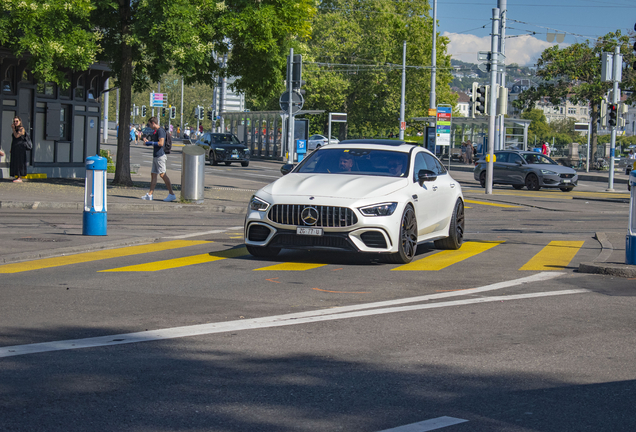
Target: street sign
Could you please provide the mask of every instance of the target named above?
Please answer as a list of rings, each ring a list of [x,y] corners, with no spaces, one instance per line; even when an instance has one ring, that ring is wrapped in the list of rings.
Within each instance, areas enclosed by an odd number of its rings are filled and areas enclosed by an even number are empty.
[[[490,72],[490,63],[481,63],[478,65],[478,69],[483,72],[485,73]]]
[[[291,103],[292,107],[291,114],[294,114],[301,110],[304,104],[304,99],[301,94],[296,92],[292,92]],[[285,112],[289,113],[289,92],[284,92],[281,96],[279,100],[280,108]]]
[[[345,113],[330,113],[330,121],[333,122],[347,122],[347,114]]]
[[[428,116],[436,116],[437,114],[437,110],[434,108],[429,108],[428,111]]]
[[[400,129],[402,130],[406,130],[406,122],[400,122]]]
[[[452,107],[444,106],[438,106],[437,109],[436,134],[436,145],[443,146],[450,146],[451,131],[452,111]]]
[[[490,61],[491,59],[491,52],[489,51],[479,51],[478,54],[478,61]]]
[[[167,94],[157,93],[152,92],[154,93],[150,93],[150,106],[153,107],[165,107],[167,106],[168,96]]]

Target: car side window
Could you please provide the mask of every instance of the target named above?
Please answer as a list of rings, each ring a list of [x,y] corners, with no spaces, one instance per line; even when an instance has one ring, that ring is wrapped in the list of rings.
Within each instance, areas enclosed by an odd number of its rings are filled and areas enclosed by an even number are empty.
[[[203,140],[204,143],[209,144],[211,143],[210,136],[209,134],[205,134]]]
[[[507,163],[508,161],[508,153],[495,153],[495,161],[498,162]]]
[[[518,164],[518,163],[522,164],[523,162],[522,158],[517,154],[510,154],[509,157],[509,163]]]
[[[422,153],[425,161],[428,168],[425,169],[427,169],[434,172],[435,174],[440,175],[445,173],[446,171],[445,169],[437,159],[433,156],[427,153]]]
[[[418,174],[420,170],[424,170],[429,169],[424,158],[424,154],[425,153],[421,152],[416,154],[414,164],[413,181],[416,182],[418,181]]]

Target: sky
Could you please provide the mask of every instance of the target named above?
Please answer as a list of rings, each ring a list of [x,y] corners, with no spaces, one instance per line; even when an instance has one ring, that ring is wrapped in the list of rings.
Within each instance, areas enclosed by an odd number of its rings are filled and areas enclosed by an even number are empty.
[[[636,22],[636,0],[508,0],[505,48],[506,64],[515,63],[525,66],[534,66],[544,49],[557,44],[556,38],[551,42],[547,41],[548,33],[559,34],[563,41],[560,46],[593,40],[602,35],[619,30],[624,34],[633,33]],[[448,52],[455,59],[478,64],[477,51],[490,51],[491,45],[490,35],[492,26],[492,9],[498,6],[497,0],[437,0],[438,33],[451,39]]]

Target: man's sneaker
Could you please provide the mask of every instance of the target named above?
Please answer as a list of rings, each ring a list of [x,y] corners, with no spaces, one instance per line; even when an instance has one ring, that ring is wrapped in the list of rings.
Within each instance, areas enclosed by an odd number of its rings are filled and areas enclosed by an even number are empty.
[[[148,194],[147,192],[145,195],[141,197],[143,200],[147,200],[151,201],[153,200],[153,196]]]
[[[174,194],[170,194],[162,201],[167,202],[171,202],[176,200],[176,195]]]

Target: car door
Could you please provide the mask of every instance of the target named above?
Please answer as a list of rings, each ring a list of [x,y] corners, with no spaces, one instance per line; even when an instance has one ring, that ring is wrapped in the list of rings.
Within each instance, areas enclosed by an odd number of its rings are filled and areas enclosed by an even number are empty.
[[[508,153],[502,152],[495,152],[495,161],[493,164],[493,181],[496,183],[507,183],[507,172]]]
[[[432,184],[434,182],[425,182],[421,187],[418,180],[418,174],[420,170],[430,170],[424,158],[424,152],[419,152],[415,154],[413,168],[411,178],[412,183],[409,192],[414,199],[414,203],[418,229],[418,237],[422,237],[431,232],[430,226],[434,225],[432,215],[433,211],[431,203],[434,199]]]
[[[458,184],[448,173],[445,167],[435,156],[425,153],[424,157],[428,165],[434,167],[432,170],[437,174],[437,178],[433,183],[433,198],[432,202],[434,206],[434,214],[433,218],[435,231],[445,228],[450,221],[455,204],[455,197],[457,193]]]
[[[508,172],[509,184],[518,184],[523,185],[525,181],[525,175],[524,162],[520,155],[514,153],[510,153],[508,158],[509,162]]]

